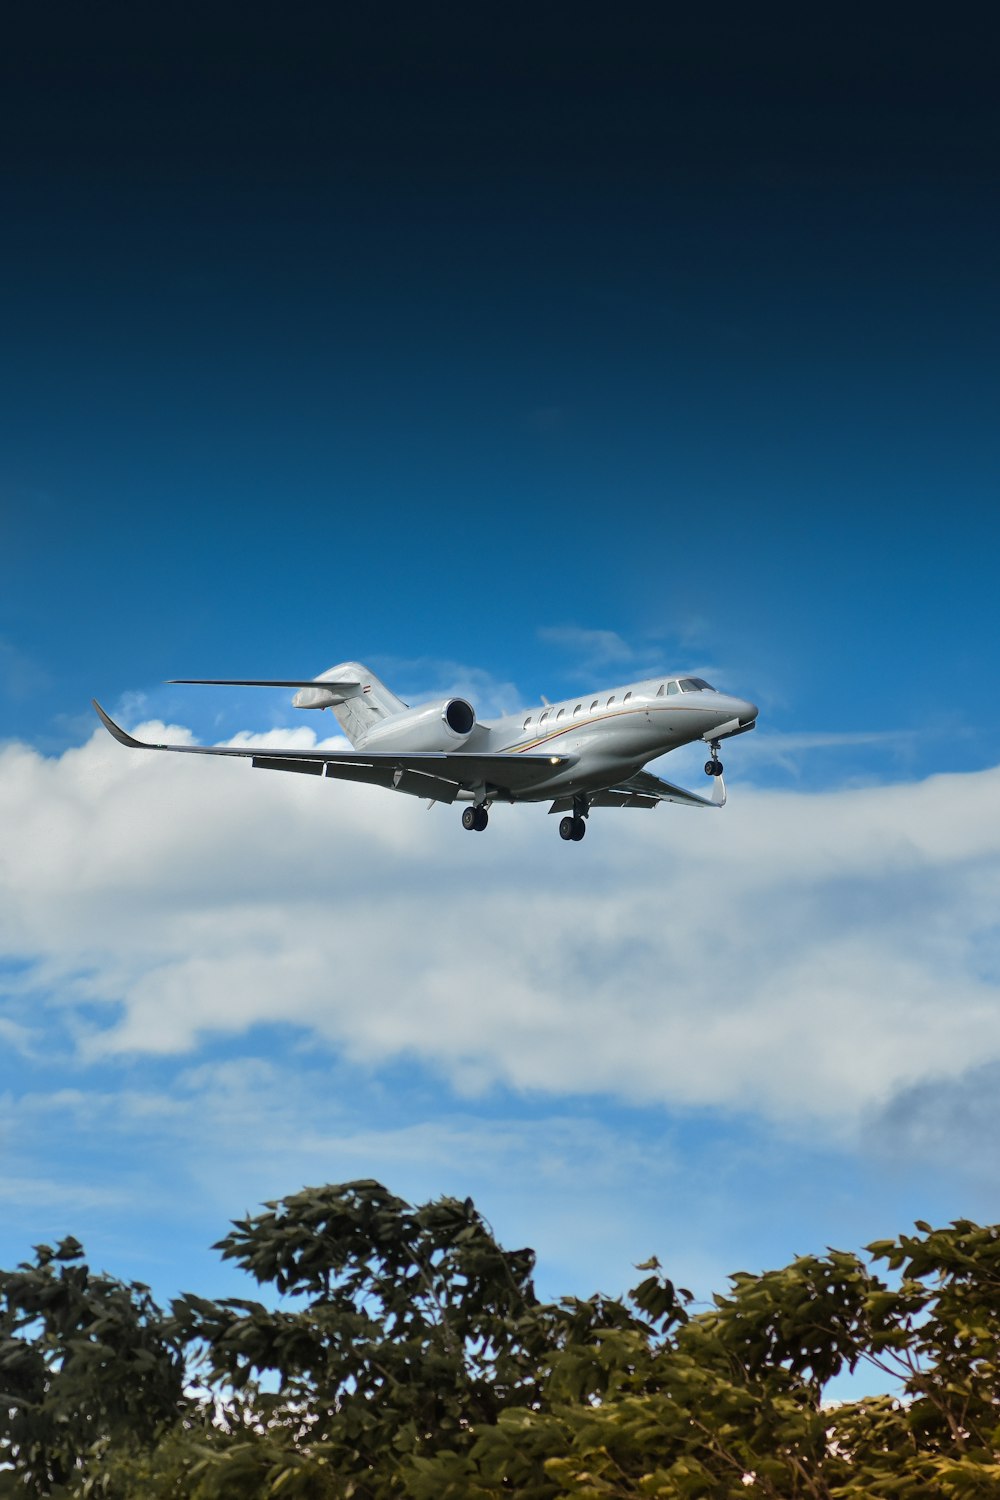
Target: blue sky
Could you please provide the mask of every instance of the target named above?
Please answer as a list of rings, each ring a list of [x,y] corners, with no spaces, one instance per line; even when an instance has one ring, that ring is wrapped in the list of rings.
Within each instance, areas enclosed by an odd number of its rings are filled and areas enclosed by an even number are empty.
[[[40,37],[25,18],[5,49],[0,621],[2,1096],[0,1253],[15,1260],[38,1238],[72,1231],[109,1270],[150,1280],[160,1294],[232,1285],[208,1249],[229,1218],[305,1182],[374,1174],[405,1195],[471,1191],[504,1238],[537,1245],[544,1291],[621,1290],[634,1262],[655,1251],[704,1296],[732,1270],[903,1230],[913,1218],[998,1217],[1000,1180],[982,1145],[998,1126],[997,772],[998,113],[988,52],[969,18],[942,36],[863,21],[828,34],[755,13],[680,22],[657,7],[481,10],[387,7],[353,16],[307,5],[257,20],[211,6],[187,30],[164,17],[67,14]],[[168,676],[310,676],[351,657],[367,662],[408,701],[462,688],[484,714],[662,670],[694,670],[761,705],[759,729],[726,755],[731,804],[717,820],[679,808],[595,818],[586,844],[564,848],[537,809],[500,810],[485,838],[468,840],[452,815],[346,787],[289,786],[233,765],[128,755],[94,728],[92,694],[133,726],[158,719],[205,740],[303,726],[282,695],[167,688]],[[696,757],[670,762],[698,786]]]

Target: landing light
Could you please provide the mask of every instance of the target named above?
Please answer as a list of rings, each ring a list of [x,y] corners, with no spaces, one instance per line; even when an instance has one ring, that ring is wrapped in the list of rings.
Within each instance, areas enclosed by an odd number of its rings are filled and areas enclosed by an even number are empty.
[[[550,764],[554,766],[558,765],[560,762],[560,757],[550,757]]]

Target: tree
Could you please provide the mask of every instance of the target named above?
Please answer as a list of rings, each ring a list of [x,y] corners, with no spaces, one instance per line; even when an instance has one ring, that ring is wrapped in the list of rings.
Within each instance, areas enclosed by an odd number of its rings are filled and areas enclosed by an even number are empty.
[[[461,1462],[419,1464],[420,1483],[407,1488],[418,1499],[498,1496],[514,1489],[525,1500],[547,1500],[554,1496],[630,1497],[812,1497],[816,1500],[859,1500],[863,1497],[994,1497],[1000,1493],[1000,1229],[958,1221],[945,1230],[918,1223],[918,1234],[867,1246],[870,1256],[903,1276],[891,1288],[856,1257],[832,1250],[826,1257],[800,1257],[781,1271],[732,1277],[732,1292],[655,1343],[634,1340],[631,1364],[618,1355],[616,1375],[597,1404],[560,1389],[558,1362],[537,1410],[502,1413]],[[832,1407],[823,1404],[824,1385],[846,1364],[852,1369],[864,1360],[902,1383],[900,1396],[881,1396]]]
[[[70,1236],[56,1246],[37,1245],[34,1262],[23,1262],[13,1271],[0,1271],[0,1454],[13,1468],[0,1475],[0,1493],[40,1496],[66,1492],[109,1450],[139,1451],[152,1445],[162,1430],[175,1424],[185,1405],[183,1349],[145,1285],[93,1274],[81,1261],[83,1247]]]
[[[174,1305],[184,1337],[200,1348],[210,1384],[243,1395],[266,1426],[352,1486],[350,1494],[375,1496],[398,1491],[401,1473],[417,1460],[465,1449],[506,1410],[539,1406],[553,1351],[580,1343],[590,1326],[650,1329],[619,1303],[602,1299],[553,1307],[539,1303],[532,1284],[533,1251],[504,1251],[471,1201],[444,1198],[415,1209],[372,1180],[303,1191],[267,1208],[263,1215],[238,1222],[217,1249],[297,1305],[278,1311],[244,1299],[213,1303],[189,1296]],[[269,1395],[260,1381],[269,1374],[277,1377],[278,1391]],[[600,1385],[600,1362],[590,1358]]]
[[[372,1180],[304,1190],[236,1223],[217,1248],[272,1291],[271,1302],[182,1296],[165,1321],[143,1288],[89,1276],[73,1240],[3,1278],[8,1453],[16,1466],[10,1493],[95,1494],[111,1500],[496,1500],[516,1493],[520,1500],[767,1497],[773,1500],[850,1500],[937,1495],[967,1500],[1000,1494],[1000,1229],[959,1222],[868,1246],[869,1259],[833,1250],[760,1275],[738,1273],[707,1310],[690,1313],[690,1293],[674,1287],[654,1259],[641,1265],[645,1277],[628,1296],[539,1302],[532,1283],[533,1253],[503,1250],[471,1201],[446,1198],[414,1208]],[[831,1407],[823,1399],[830,1378],[862,1361],[899,1381],[899,1393]],[[181,1354],[204,1382],[201,1395],[180,1393]],[[129,1392],[125,1373],[141,1366],[149,1386]],[[90,1296],[85,1313],[72,1298]]]
[[[1000,1495],[1000,1226],[980,1226],[960,1219],[942,1230],[918,1220],[917,1234],[873,1243],[867,1250],[901,1278],[893,1288],[874,1280],[867,1304],[870,1336],[864,1356],[880,1369],[902,1381],[905,1400],[864,1402],[839,1410],[835,1426],[836,1440],[853,1461],[840,1493],[846,1496],[922,1496],[933,1492],[959,1499]]]

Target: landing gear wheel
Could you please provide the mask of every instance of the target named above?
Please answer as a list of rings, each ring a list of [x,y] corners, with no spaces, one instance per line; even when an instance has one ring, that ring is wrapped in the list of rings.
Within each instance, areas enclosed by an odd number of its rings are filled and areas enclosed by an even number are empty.
[[[469,806],[464,809],[462,813],[462,825],[465,830],[470,831],[476,831],[478,822],[478,811],[475,807]]]
[[[487,810],[484,806],[475,808],[476,814],[475,831],[483,831],[487,828],[489,819]]]
[[[574,827],[572,837],[573,841],[580,841],[584,838],[587,828],[586,821],[581,817],[576,817],[573,819]]]
[[[565,816],[560,820],[559,829],[560,837],[565,841],[572,841],[575,837],[575,827],[577,820],[573,817],[569,816]]]
[[[717,777],[722,775],[723,771],[723,765],[718,759],[714,759],[705,763],[704,768],[706,775]]]

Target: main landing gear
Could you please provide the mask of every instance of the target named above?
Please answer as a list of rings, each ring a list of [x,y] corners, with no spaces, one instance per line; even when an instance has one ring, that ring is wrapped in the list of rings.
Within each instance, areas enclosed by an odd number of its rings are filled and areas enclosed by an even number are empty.
[[[719,741],[713,741],[709,743],[713,758],[706,762],[704,768],[706,775],[713,777],[718,777],[722,775],[723,771],[723,765],[719,757]]]
[[[575,798],[573,815],[564,816],[560,821],[559,828],[560,837],[565,841],[580,842],[586,834],[586,818],[589,811],[589,801],[585,798]],[[462,811],[461,819],[463,828],[468,831],[484,831],[488,824],[488,803],[481,803],[467,806]]]
[[[589,801],[586,797],[574,797],[573,808],[573,814],[565,816],[560,820],[559,829],[560,837],[565,841],[581,841],[586,833],[586,818],[589,812]]]

